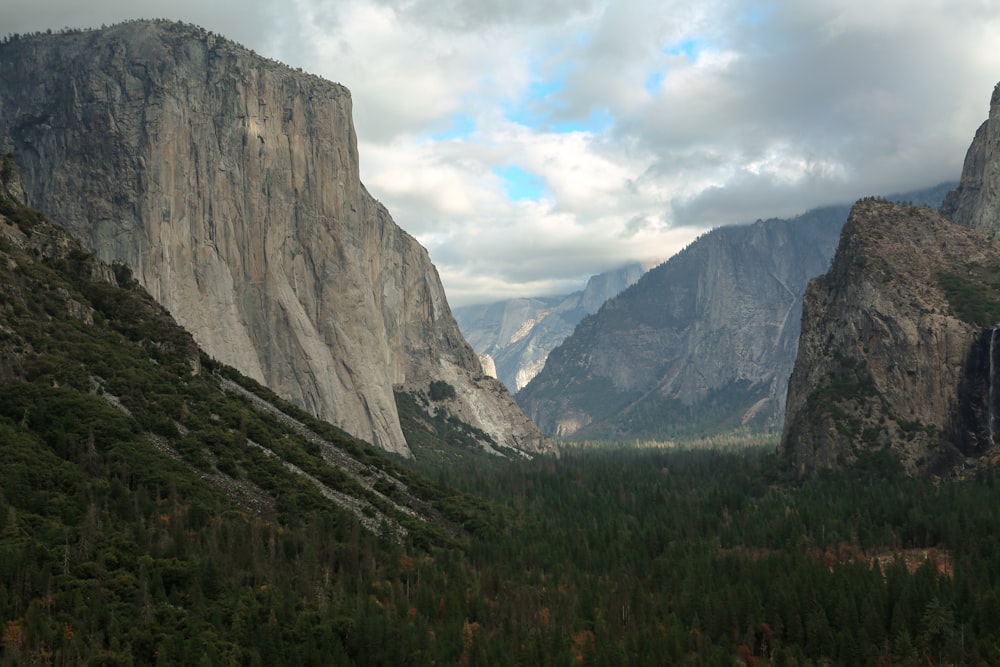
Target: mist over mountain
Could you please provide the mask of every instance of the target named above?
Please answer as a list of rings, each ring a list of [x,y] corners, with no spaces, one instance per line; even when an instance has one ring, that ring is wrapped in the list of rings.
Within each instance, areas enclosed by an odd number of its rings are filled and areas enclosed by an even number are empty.
[[[496,376],[514,394],[528,384],[542,368],[550,351],[565,339],[586,315],[595,313],[606,300],[618,294],[637,280],[647,270],[639,263],[633,263],[590,277],[584,290],[567,295],[511,299],[490,304],[463,306],[454,309],[454,315],[462,332],[478,354],[488,356],[494,365]]]
[[[911,474],[965,475],[996,460],[998,400],[997,365],[998,326],[1000,322],[1000,241],[996,240],[1000,226],[1000,84],[994,89],[988,120],[978,129],[969,149],[959,186],[946,196],[941,215],[925,207],[909,207],[869,198],[856,204],[843,231],[832,267],[811,283],[806,293],[801,344],[789,388],[789,405],[782,438],[782,453],[800,475],[856,463],[861,457],[887,453]]]

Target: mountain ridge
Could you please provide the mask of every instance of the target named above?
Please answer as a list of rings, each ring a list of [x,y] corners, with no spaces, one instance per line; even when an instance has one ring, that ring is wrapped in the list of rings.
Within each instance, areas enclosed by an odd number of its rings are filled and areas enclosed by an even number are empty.
[[[495,375],[514,394],[525,386],[541,370],[550,351],[568,336],[583,317],[597,311],[604,302],[635,282],[647,270],[641,263],[633,262],[589,278],[584,289],[567,295],[522,298],[458,307],[453,310],[460,329],[480,356],[487,355],[495,368]]]
[[[1000,240],[1000,221],[1000,83],[992,93],[988,118],[978,129],[967,152],[959,185],[946,196],[939,214],[927,208],[906,207],[871,198],[857,202],[845,227],[830,271],[811,282],[807,291],[800,348],[789,388],[789,408],[782,435],[781,452],[800,477],[825,469],[853,465],[863,456],[889,454],[909,475],[964,475],[996,460],[997,401],[996,334],[1000,316]]]
[[[849,210],[848,205],[816,208],[790,220],[774,219],[708,231],[580,323],[575,332],[551,353],[545,369],[514,398],[547,434],[577,439],[665,438],[701,435],[741,428],[781,430],[787,390],[798,340],[802,297],[807,281],[828,268]],[[941,200],[951,184],[903,194],[898,198]]]
[[[395,392],[425,393],[432,381],[444,381],[459,390],[443,408],[487,435],[489,441],[529,452],[546,451],[551,447],[499,383],[487,377],[455,324],[437,273],[426,252],[366,190],[360,180],[350,92],[342,86],[277,64],[204,30],[177,23],[144,20],[93,31],[19,37],[0,46],[0,140],[15,155],[31,203],[65,224],[104,260],[127,262],[138,280],[209,353],[316,414],[391,452],[411,455],[400,422]]]
[[[908,474],[947,473],[968,458],[988,453],[992,446],[982,438],[986,398],[982,351],[985,322],[972,320],[956,299],[973,282],[1000,266],[1000,245],[979,232],[953,223],[930,210],[871,199],[858,202],[853,209],[830,271],[811,282],[806,294],[799,354],[788,388],[789,404],[782,439],[782,451],[799,475],[850,464],[867,451],[890,451]],[[962,416],[963,404],[978,414]],[[983,286],[996,297],[996,287],[986,282]]]

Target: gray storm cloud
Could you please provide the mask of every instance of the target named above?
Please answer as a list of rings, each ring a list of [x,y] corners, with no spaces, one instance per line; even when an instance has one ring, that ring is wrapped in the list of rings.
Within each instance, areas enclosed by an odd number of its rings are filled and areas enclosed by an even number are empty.
[[[268,56],[348,85],[353,95],[364,181],[400,223],[428,247],[454,304],[557,290],[622,261],[664,259],[709,227],[783,215],[868,194],[897,192],[955,179],[975,128],[986,116],[991,88],[1000,78],[1000,13],[978,0],[923,3],[919,12],[902,0],[875,3],[856,0],[668,2],[649,0],[343,0],[333,4],[316,0],[216,2],[132,0],[61,2],[8,0],[0,5],[0,25],[5,33],[101,25],[134,18],[167,18],[202,25]],[[536,201],[520,201],[502,176],[512,164],[544,185]]]

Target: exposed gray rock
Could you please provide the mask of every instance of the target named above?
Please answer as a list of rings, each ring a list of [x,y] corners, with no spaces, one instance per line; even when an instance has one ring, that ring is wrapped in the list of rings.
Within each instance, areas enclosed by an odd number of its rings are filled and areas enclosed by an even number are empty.
[[[562,342],[585,316],[596,312],[604,302],[618,294],[641,277],[647,268],[639,263],[631,263],[620,268],[590,277],[584,290],[569,295],[511,299],[491,304],[459,307],[455,309],[455,316],[461,330],[477,352],[490,355],[496,366],[496,375],[514,394],[525,386],[542,370],[550,351]]]
[[[925,208],[906,207],[870,199],[859,202],[851,213],[830,271],[808,285],[798,356],[790,384],[781,449],[799,474],[849,464],[869,451],[885,449],[894,452],[910,475],[931,472],[956,474],[996,456],[1000,410],[1000,337],[996,328],[1000,321],[1000,185],[1000,84],[993,91],[989,119],[980,126],[967,153],[960,184],[946,196],[940,210],[950,221]]]
[[[771,220],[713,230],[646,275],[619,296],[608,301],[597,314],[582,321],[572,335],[550,354],[544,370],[515,396],[519,403],[545,432],[563,437],[609,439],[703,435],[745,426],[773,431],[782,428],[788,379],[794,364],[800,328],[802,295],[808,280],[829,268],[849,206],[814,209],[792,220]],[[938,205],[951,185],[898,195],[899,199]]]
[[[495,362],[489,354],[478,354],[479,360],[485,374],[490,377],[497,378],[497,372]]]
[[[815,210],[794,220],[773,220],[717,229],[705,235],[608,302],[594,315],[583,320],[571,336],[551,353],[543,371],[515,397],[545,432],[563,437],[593,438],[660,437],[736,427],[743,423],[776,428],[783,413],[785,389],[799,331],[801,295],[807,280],[826,269],[847,211],[846,206]]]
[[[64,223],[105,261],[126,261],[141,284],[174,315],[206,351],[323,418],[389,451],[410,455],[397,416],[393,389],[425,390],[432,379],[446,380],[456,388],[463,417],[501,444],[534,452],[548,444],[495,380],[485,377],[475,354],[454,322],[436,271],[423,247],[394,223],[387,210],[369,195],[360,181],[350,93],[342,86],[296,71],[194,27],[164,22],[135,22],[97,31],[21,38],[0,46],[0,137],[9,137],[31,204]]]
[[[1000,83],[994,89],[991,100],[989,117],[978,129],[966,156],[960,183],[946,198],[941,207],[942,214],[957,223],[982,231],[992,238],[1000,237]]]
[[[887,449],[898,457],[907,473],[948,472],[966,456],[981,456],[993,447],[988,434],[991,326],[1000,314],[1000,290],[992,277],[1000,266],[1000,242],[987,239],[982,233],[952,223],[925,207],[912,207],[869,198],[856,204],[846,225],[830,272],[811,282],[806,293],[798,355],[788,389],[788,403],[781,448],[799,474],[852,463],[866,452]]]

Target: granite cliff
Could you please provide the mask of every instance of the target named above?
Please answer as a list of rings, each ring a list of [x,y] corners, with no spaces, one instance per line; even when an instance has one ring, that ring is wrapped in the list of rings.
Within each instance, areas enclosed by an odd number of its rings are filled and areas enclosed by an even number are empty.
[[[284,401],[261,385],[207,357],[190,335],[136,282],[127,266],[104,264],[64,228],[23,203],[23,187],[9,156],[0,157],[0,452],[4,497],[41,512],[60,506],[82,508],[93,501],[93,495],[81,495],[81,478],[94,485],[91,490],[121,499],[121,492],[157,493],[168,478],[172,492],[188,494],[176,519],[211,494],[217,517],[237,509],[241,521],[261,519],[292,530],[310,512],[326,512],[390,540],[461,538],[456,521],[441,512],[463,511],[462,499],[443,504],[450,491],[433,487],[398,462]],[[88,556],[74,549],[73,561]],[[120,526],[121,514],[108,521]]]
[[[805,296],[798,356],[788,389],[788,404],[781,449],[799,474],[848,464],[870,451],[887,450],[899,459],[907,473],[948,472],[967,458],[982,455],[992,448],[989,432],[992,361],[1000,362],[994,351],[993,324],[1000,320],[1000,285],[996,277],[1000,264],[1000,244],[975,231],[949,221],[930,209],[868,199],[856,204],[845,227],[831,270],[810,283]]]
[[[941,207],[941,213],[952,221],[981,231],[992,238],[1000,237],[1000,83],[993,91],[988,119],[979,127],[967,152],[959,185],[946,197]]]
[[[456,395],[439,407],[483,433],[486,443],[539,452],[549,444],[497,381],[484,375],[478,359],[455,325],[436,271],[423,247],[395,224],[389,213],[361,184],[349,91],[341,86],[270,61],[224,39],[191,26],[166,22],[134,22],[100,30],[15,38],[0,46],[0,144],[15,156],[31,205],[59,220],[104,260],[128,263],[140,283],[184,326],[207,352],[324,419],[387,450],[409,456],[393,392],[426,393],[432,381],[449,383]]]
[[[829,268],[849,206],[833,206],[813,210],[791,219],[773,219],[746,225],[719,228],[707,233],[605,304],[598,313],[583,320],[572,335],[550,354],[544,370],[514,398],[545,432],[563,437],[584,438],[663,437],[704,435],[745,426],[777,432],[783,423],[788,379],[794,364],[800,328],[802,296],[808,280]],[[893,198],[938,205],[952,184],[897,195]]]
[[[572,335],[550,354],[544,370],[515,397],[522,407],[545,432],[563,437],[594,438],[661,437],[721,430],[747,423],[763,427],[780,421],[784,405],[785,385],[794,357],[803,287],[808,279],[826,269],[847,210],[845,206],[814,210],[793,220],[771,220],[713,230],[658,267],[581,322]]]
[[[978,130],[966,158],[960,185],[946,196],[939,215],[928,208],[903,206],[872,198],[857,202],[845,227],[830,272],[810,283],[806,294],[798,356],[788,391],[788,408],[780,448],[800,475],[852,463],[871,452],[890,452],[909,474],[956,474],[994,455],[1000,392],[997,383],[1000,312],[1000,151],[1000,90],[993,93],[989,118]]]
[[[495,368],[494,374],[512,393],[516,393],[529,383],[541,370],[550,352],[571,334],[576,326],[586,315],[595,313],[606,300],[615,296],[639,279],[646,270],[640,263],[630,263],[620,268],[590,277],[583,290],[568,295],[511,299],[490,304],[458,307],[454,309],[455,317],[465,337],[480,355],[487,355]]]

